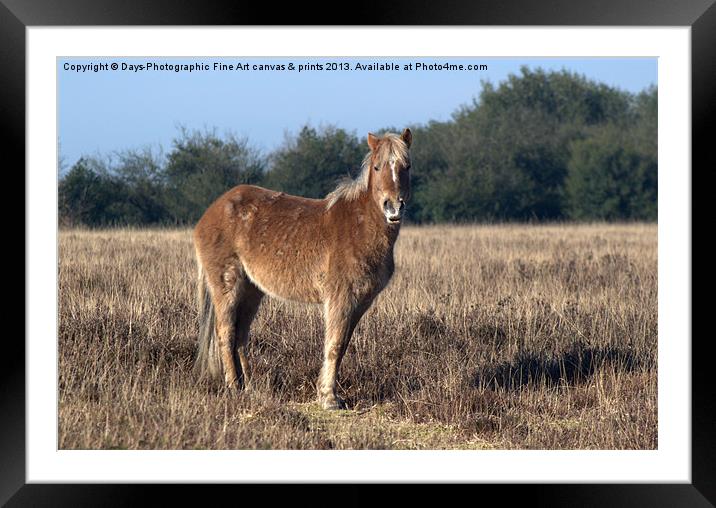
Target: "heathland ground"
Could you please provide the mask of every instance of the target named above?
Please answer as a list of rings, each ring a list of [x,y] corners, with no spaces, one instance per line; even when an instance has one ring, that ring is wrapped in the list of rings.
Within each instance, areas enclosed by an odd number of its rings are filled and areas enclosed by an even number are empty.
[[[539,449],[656,449],[657,443],[657,231],[656,224],[485,225],[404,227],[396,247],[396,276],[359,323],[339,375],[339,394],[347,401],[348,411],[325,412],[314,403],[316,379],[321,361],[323,321],[318,307],[265,299],[252,328],[250,357],[254,390],[237,395],[197,381],[192,371],[197,331],[195,301],[196,275],[190,229],[153,229],[61,230],[59,236],[59,447],[63,449],[223,449],[227,448],[318,449],[353,448],[388,449],[522,448]]]

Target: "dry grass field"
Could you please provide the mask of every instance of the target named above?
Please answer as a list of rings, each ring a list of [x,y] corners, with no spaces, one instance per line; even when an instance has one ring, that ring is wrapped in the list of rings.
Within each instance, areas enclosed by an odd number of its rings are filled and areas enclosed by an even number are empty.
[[[339,374],[339,392],[350,409],[326,413],[315,404],[315,383],[322,357],[322,318],[319,307],[279,302],[266,297],[253,326],[250,351],[253,391],[238,394],[197,382],[192,372],[196,336],[195,271],[190,230],[61,230],[59,250],[59,447],[63,449],[366,449],[653,449],[657,447],[657,233],[656,224],[594,225],[404,226],[396,247],[396,275],[358,326]]]

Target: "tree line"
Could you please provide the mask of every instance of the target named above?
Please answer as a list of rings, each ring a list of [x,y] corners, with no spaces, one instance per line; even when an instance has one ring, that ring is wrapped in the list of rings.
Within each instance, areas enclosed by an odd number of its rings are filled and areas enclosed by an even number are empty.
[[[531,70],[525,67],[496,86],[485,82],[479,97],[456,111],[448,121],[431,121],[424,125],[411,126],[414,142],[411,150],[413,195],[408,211],[410,220],[419,223],[530,220],[657,220],[657,89],[653,86],[635,95],[566,71]],[[333,126],[318,129],[307,125],[271,153],[265,154],[253,147],[248,138],[180,128],[167,154],[148,148],[125,150],[109,158],[81,157],[59,178],[59,224],[87,226],[193,224],[211,202],[228,189],[244,182],[308,197],[321,198],[333,189],[340,177],[357,175],[367,149],[366,138]],[[389,126],[381,131],[399,132],[404,126]]]

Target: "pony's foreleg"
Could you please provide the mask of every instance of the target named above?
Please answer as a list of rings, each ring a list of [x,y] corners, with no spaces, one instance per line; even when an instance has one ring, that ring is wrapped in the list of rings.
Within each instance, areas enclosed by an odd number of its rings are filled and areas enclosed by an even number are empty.
[[[346,338],[342,342],[337,361],[336,370],[338,372],[343,359],[356,326],[365,312],[369,307],[371,302],[369,301],[361,305],[352,312],[349,328]]]
[[[324,409],[341,409],[342,403],[336,395],[336,383],[337,373],[341,360],[349,341],[357,320],[353,320],[353,310],[329,303],[325,304],[325,331],[324,358],[317,385],[318,399]]]

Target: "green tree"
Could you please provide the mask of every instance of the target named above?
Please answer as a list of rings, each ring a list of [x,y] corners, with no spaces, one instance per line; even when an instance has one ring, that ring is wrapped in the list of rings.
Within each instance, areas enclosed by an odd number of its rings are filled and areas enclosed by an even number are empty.
[[[656,87],[652,86],[638,94],[632,102],[632,119],[630,127],[636,147],[643,156],[656,159],[658,151],[658,93]]]
[[[60,225],[84,225],[95,226],[109,224],[121,218],[110,211],[115,196],[118,192],[117,183],[111,176],[105,163],[93,158],[80,158],[58,184],[58,213]]]
[[[435,187],[446,181],[444,177],[450,166],[451,157],[454,141],[451,122],[442,122],[432,121],[423,126],[411,126],[414,141],[411,147],[411,184],[412,196],[411,201],[406,209],[409,219],[419,222],[428,222],[437,220],[445,215],[442,211],[444,200],[444,193],[450,193],[448,189],[439,189]]]
[[[315,198],[322,198],[333,189],[340,178],[347,176],[355,177],[359,171],[363,157],[368,150],[367,144],[359,142],[356,136],[332,125],[319,130],[305,125],[297,136],[287,139],[283,146],[276,150],[270,157],[270,168],[266,175],[265,186],[292,194]]]
[[[415,174],[426,175],[418,183],[415,194],[418,199],[419,220],[426,221],[495,219],[558,219],[567,216],[567,196],[565,190],[571,143],[590,136],[596,127],[609,124],[626,125],[633,103],[630,94],[565,71],[549,72],[522,67],[520,75],[512,75],[497,86],[485,82],[478,100],[458,110],[449,123],[429,125],[426,129],[417,131],[414,153]]]
[[[613,220],[618,219],[642,219],[655,220],[657,216],[657,164],[655,158],[643,154],[633,140],[621,130],[613,126],[609,126],[600,130],[589,138],[575,142],[572,146],[572,154],[569,164],[570,170],[566,185],[569,198],[569,211],[572,218],[580,220],[587,219]]]
[[[265,168],[265,161],[258,151],[251,147],[246,139],[240,139],[230,134],[222,139],[213,132],[188,131],[182,128],[178,137],[173,140],[172,150],[168,154],[164,174],[166,185],[166,205],[168,213],[172,220],[179,223],[194,222],[198,220],[208,206],[219,196],[238,184],[256,184],[260,182]]]
[[[150,148],[138,150],[127,150],[118,154],[118,163],[112,170],[113,175],[121,182],[122,194],[116,197],[113,207],[117,214],[123,216],[123,222],[130,224],[157,224],[166,222],[169,218],[169,214],[165,202],[167,194],[166,190],[164,170],[160,156],[154,154]]]

